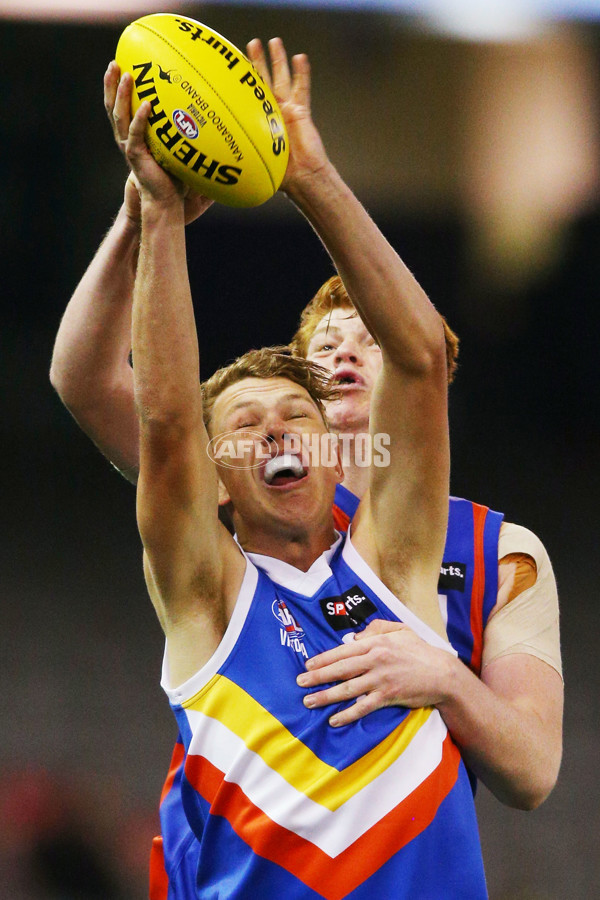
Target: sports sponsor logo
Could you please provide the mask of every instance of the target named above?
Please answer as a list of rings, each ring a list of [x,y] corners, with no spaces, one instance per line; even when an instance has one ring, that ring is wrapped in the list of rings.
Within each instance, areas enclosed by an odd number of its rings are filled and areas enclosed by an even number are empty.
[[[211,33],[207,28],[206,30],[199,26],[197,22],[176,18],[179,28],[178,30],[187,34],[192,41],[200,41],[208,46],[219,54],[226,63],[229,70],[233,69],[240,61],[239,57],[232,46],[228,46],[217,34]]]
[[[365,622],[367,618],[376,613],[377,609],[370,599],[366,597],[358,586],[355,585],[340,595],[324,598],[320,600],[321,609],[326,620],[336,631],[353,629]]]
[[[273,601],[272,608],[273,614],[280,624],[280,642],[282,646],[287,646],[296,652],[308,659],[308,655],[304,643],[305,632],[296,620],[286,604],[283,600],[277,599]]]
[[[158,64],[157,65],[159,72],[159,78],[171,84],[178,84],[181,80],[181,76],[174,69],[170,69],[166,71]]]
[[[194,139],[198,136],[199,132],[198,126],[190,114],[182,109],[176,109],[172,116],[174,125],[181,134],[189,140]]]
[[[252,69],[247,70],[240,79],[240,84],[245,85],[252,89],[253,95],[261,104],[272,138],[272,151],[275,156],[280,155],[286,148],[285,133],[279,113],[267,97],[266,93],[262,85],[257,80],[262,78],[252,66]]]
[[[151,113],[147,121],[151,131],[149,142],[154,152],[164,149],[191,171],[216,183],[228,186],[236,184],[243,171],[240,167],[222,163],[218,160],[209,158],[192,144],[189,139],[176,129],[162,107],[154,78],[151,73],[154,65],[152,61],[132,65],[136,92],[140,101],[148,100],[151,106]],[[241,154],[237,153],[236,160],[241,161]],[[218,126],[218,130],[222,133],[223,129]]]
[[[459,562],[448,562],[444,561],[440,568],[440,574],[438,583],[438,587],[441,591],[448,590],[456,590],[464,592],[465,588],[466,574],[466,564]]]

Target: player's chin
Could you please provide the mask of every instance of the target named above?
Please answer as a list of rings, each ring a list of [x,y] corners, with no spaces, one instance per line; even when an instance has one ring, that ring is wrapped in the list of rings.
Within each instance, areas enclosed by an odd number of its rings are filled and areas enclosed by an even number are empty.
[[[369,416],[370,406],[368,398],[364,395],[353,393],[344,396],[338,400],[332,401],[327,406],[326,413],[329,426],[332,431],[342,431],[348,429],[369,431]]]

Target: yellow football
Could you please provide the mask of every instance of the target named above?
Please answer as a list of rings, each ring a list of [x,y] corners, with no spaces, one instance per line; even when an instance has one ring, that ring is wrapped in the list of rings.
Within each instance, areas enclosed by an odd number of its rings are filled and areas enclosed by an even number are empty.
[[[288,159],[288,139],[281,113],[270,89],[247,58],[237,47],[206,25],[184,16],[160,13],[142,17],[126,27],[118,42],[116,60],[122,71],[131,73],[134,82],[132,113],[136,112],[143,101],[148,100],[152,107],[146,138],[151,153],[164,168],[198,192],[226,205],[238,207],[259,206],[277,191],[284,176]]]

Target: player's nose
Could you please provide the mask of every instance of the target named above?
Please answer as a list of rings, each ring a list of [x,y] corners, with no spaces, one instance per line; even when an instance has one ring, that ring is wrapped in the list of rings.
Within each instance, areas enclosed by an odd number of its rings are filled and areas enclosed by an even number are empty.
[[[334,357],[336,363],[349,362],[356,364],[361,364],[361,355],[359,347],[356,341],[352,337],[347,337],[337,346]]]
[[[277,444],[281,450],[282,449],[286,433],[286,426],[284,421],[278,416],[271,416],[265,423],[265,434],[270,443]]]

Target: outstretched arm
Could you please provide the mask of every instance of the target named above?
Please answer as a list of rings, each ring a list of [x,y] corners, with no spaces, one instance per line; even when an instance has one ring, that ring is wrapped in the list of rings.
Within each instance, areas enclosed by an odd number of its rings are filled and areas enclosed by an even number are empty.
[[[392,438],[394,473],[375,473],[367,509],[372,527],[360,530],[360,536],[377,533],[377,547],[361,546],[362,555],[378,558],[381,576],[422,617],[436,628],[438,577],[447,520],[448,452],[445,363],[441,320],[424,293],[327,159],[310,117],[309,72],[305,57],[294,58],[294,75],[291,79],[280,41],[270,43],[274,88],[291,137],[290,163],[283,187],[321,236],[361,317],[381,345],[385,369],[372,412],[372,431],[389,431]],[[382,706],[394,703],[414,707],[436,704],[471,767],[502,801],[525,809],[538,805],[551,790],[557,775],[561,752],[562,683],[557,673],[540,660],[521,653],[503,657],[487,665],[481,681],[459,660],[428,644],[403,625],[375,621],[355,640],[310,660],[298,683],[310,689],[333,682],[335,686],[307,694],[306,704],[320,706],[356,698],[356,703],[333,717],[332,724],[340,726]],[[248,50],[266,77],[266,65],[260,44],[253,42]],[[405,498],[399,515],[390,519],[388,512],[394,495]],[[409,573],[409,581],[394,582],[394,569]],[[423,562],[411,571],[410,560]]]
[[[149,591],[168,641],[167,648],[172,686],[187,680],[212,655],[223,635],[246,566],[232,538],[218,519],[218,488],[215,468],[207,453],[208,436],[203,422],[198,343],[186,260],[184,186],[170,176],[151,158],[144,137],[151,104],[144,102],[131,122],[126,150],[141,193],[141,242],[134,293],[132,322],[135,403],[139,419],[140,467],[137,496],[138,524],[144,547],[144,565]]]
[[[443,549],[448,512],[449,462],[446,355],[442,320],[420,286],[329,160],[310,113],[310,70],[306,55],[294,56],[291,73],[281,40],[270,41],[271,76],[259,41],[248,44],[249,55],[265,79],[270,77],[290,138],[290,162],[281,188],[310,222],[327,249],[357,310],[382,349],[383,371],[373,397],[371,432],[389,434],[391,463],[387,469],[372,467],[370,487],[353,526],[357,548],[393,591],[438,633],[445,634],[437,599],[437,580]]]
[[[50,373],[51,382],[62,400],[79,424],[107,458],[131,481],[136,482],[138,463],[138,425],[133,402],[133,378],[129,360],[131,345],[131,308],[139,241],[139,224],[131,213],[131,206],[139,203],[136,189],[128,180],[124,202],[115,221],[71,298],[62,319],[55,342]]]
[[[132,299],[140,237],[140,204],[138,192],[131,175],[126,184],[123,204],[112,226],[68,303],[57,334],[51,363],[50,380],[62,400],[82,428],[103,453],[128,480],[136,483],[139,464],[138,426],[133,395],[133,375],[130,365]],[[131,78],[127,75],[121,80],[119,69],[113,61],[104,76],[104,103],[117,145],[124,154],[130,122],[131,94]],[[186,200],[185,223],[192,221],[207,207],[204,198],[191,197]]]

